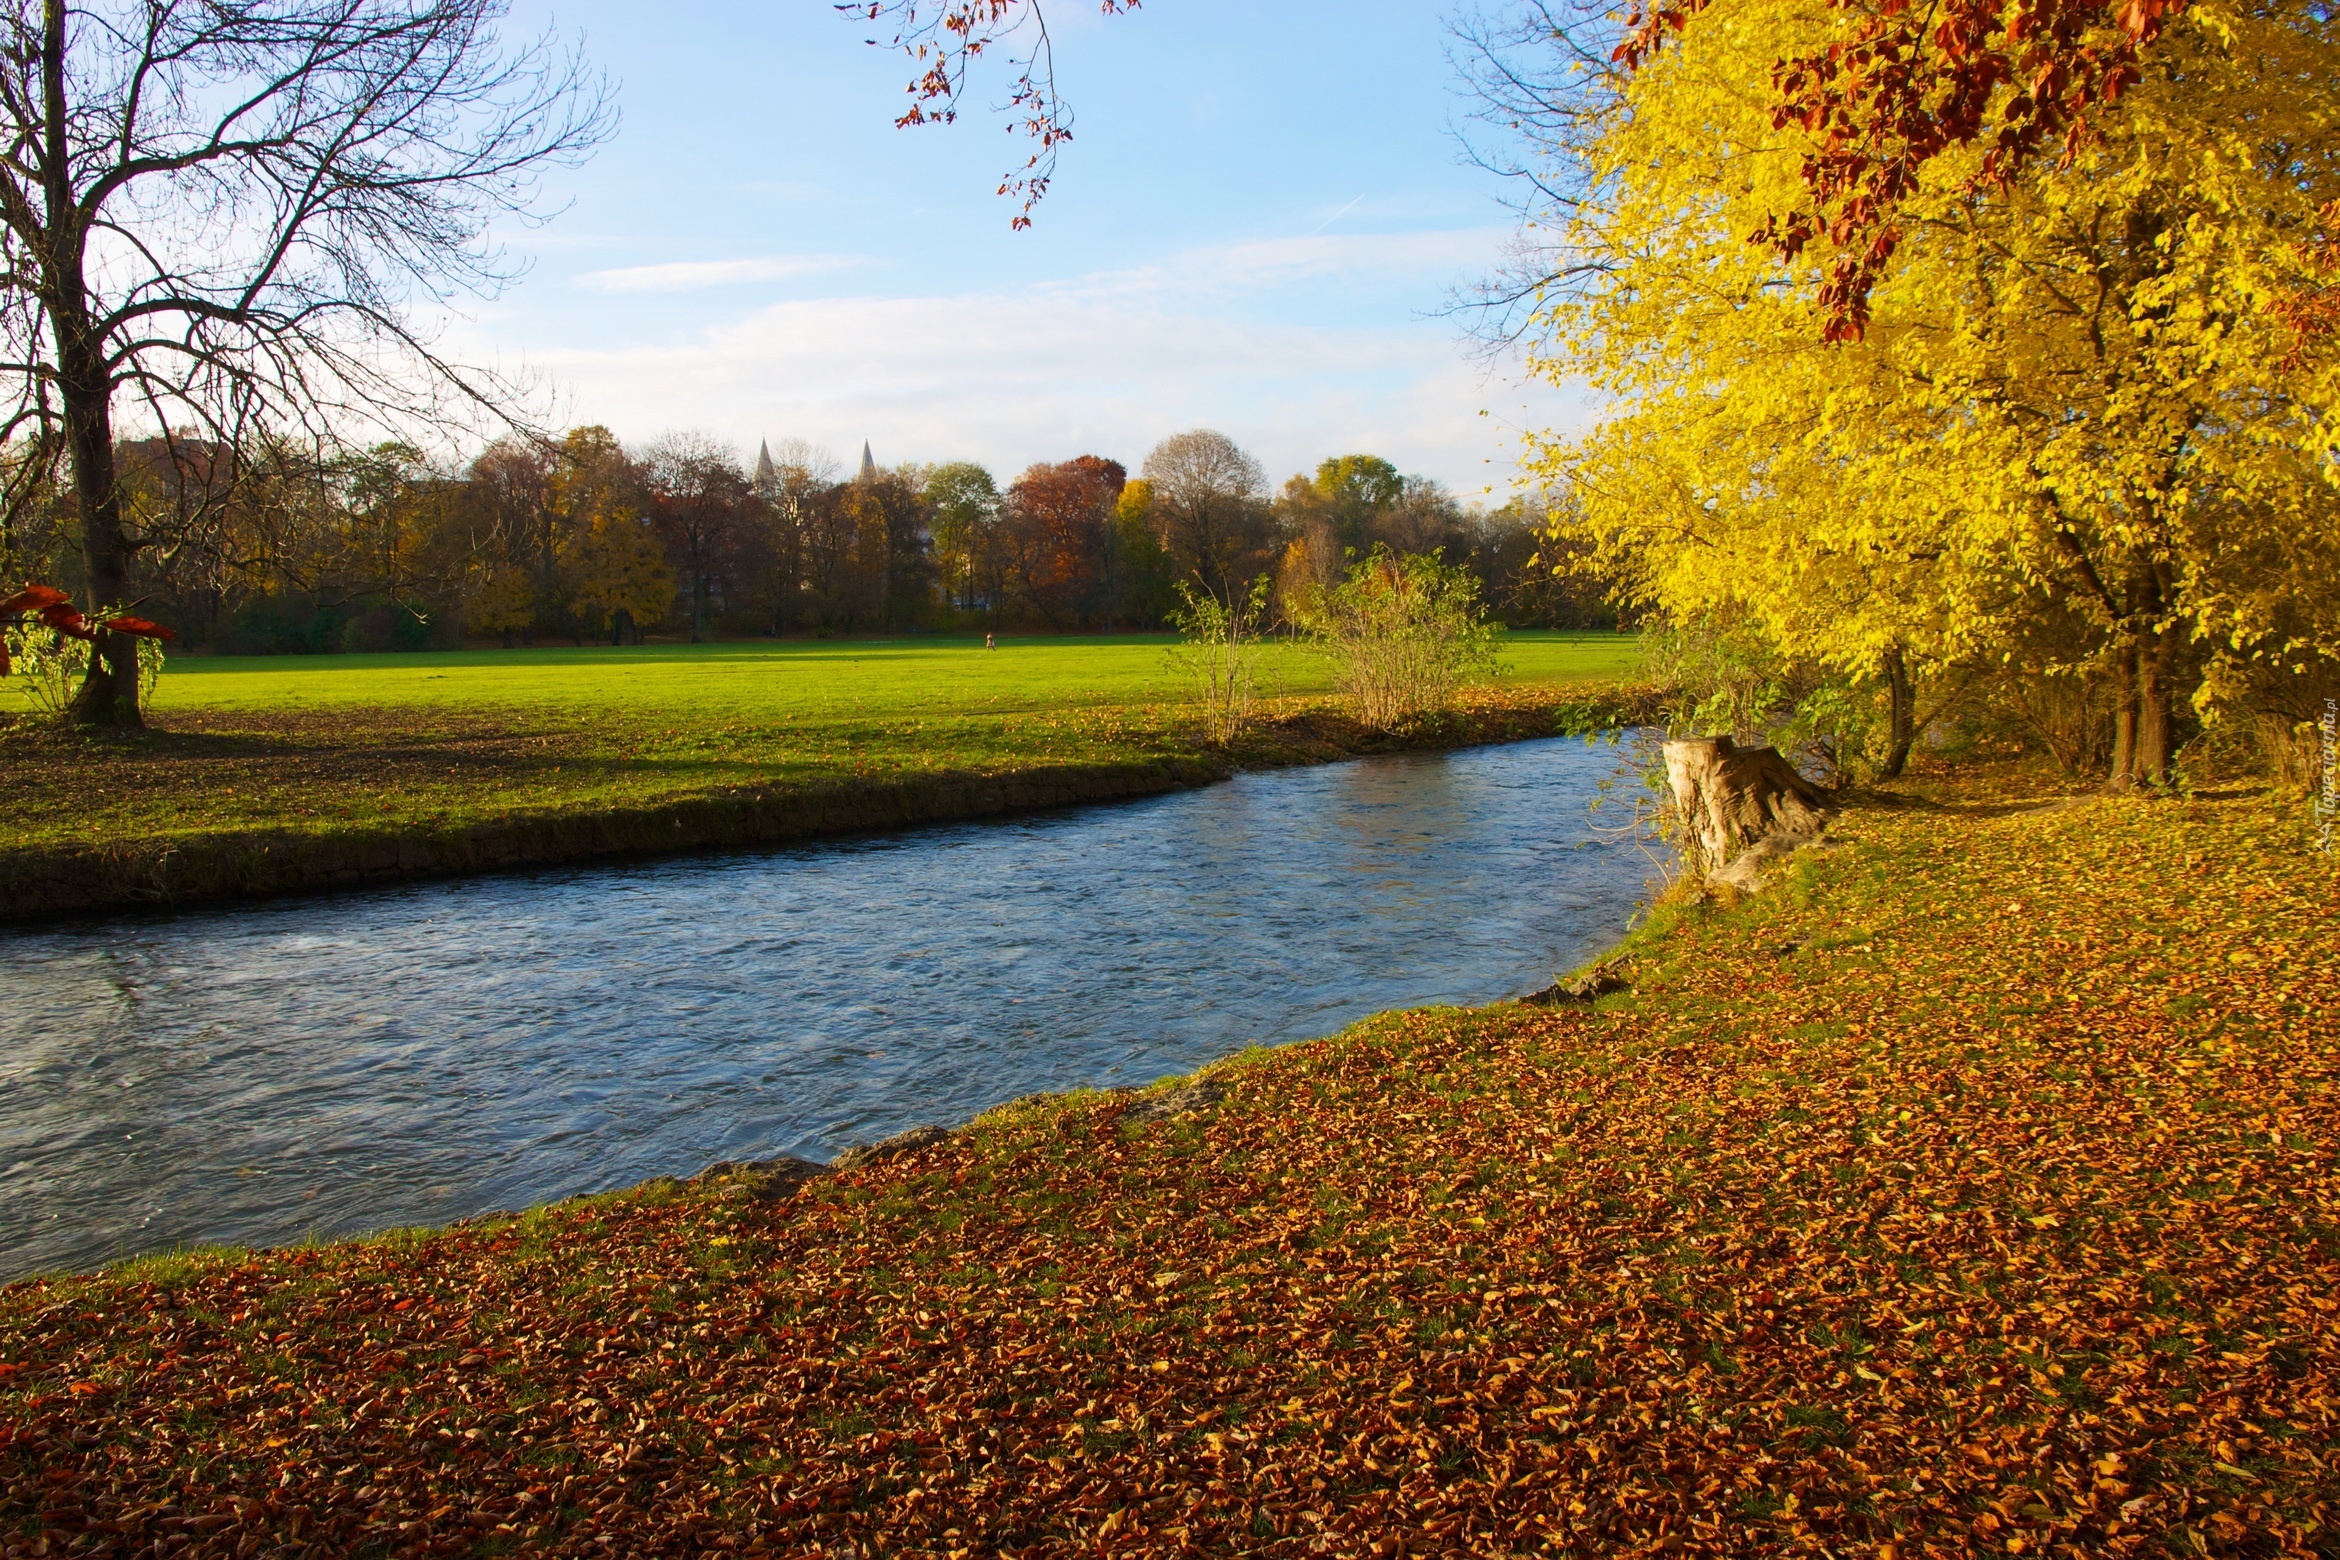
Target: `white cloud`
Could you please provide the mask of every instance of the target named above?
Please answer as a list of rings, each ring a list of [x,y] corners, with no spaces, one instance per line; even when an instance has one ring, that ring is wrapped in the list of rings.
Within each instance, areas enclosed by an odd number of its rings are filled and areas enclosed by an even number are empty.
[[[592,271],[581,274],[575,279],[578,286],[594,291],[614,293],[670,293],[752,283],[776,281],[846,269],[858,263],[851,256],[813,255],[809,256],[768,256],[716,261],[674,262]]]
[[[1357,234],[1340,233],[1234,242],[1182,251],[1154,265],[1100,272],[1048,285],[1071,295],[1091,297],[1231,296],[1263,293],[1304,283],[1342,282],[1352,291],[1369,287],[1402,286],[1418,299],[1416,307],[1436,303],[1440,287],[1454,278],[1477,273],[1510,235],[1508,229],[1449,229],[1406,232]]]
[[[1006,478],[1026,464],[1090,451],[1136,465],[1158,439],[1186,427],[1216,426],[1253,449],[1278,479],[1332,454],[1370,450],[1469,493],[1508,481],[1522,428],[1579,422],[1581,399],[1477,364],[1451,321],[1424,318],[1451,280],[1482,269],[1503,235],[1489,229],[1254,241],[1189,250],[1151,265],[980,290],[779,301],[727,316],[684,334],[633,344],[608,331],[568,337],[622,344],[529,352],[530,365],[559,383],[573,420],[604,422],[631,440],[679,427],[707,428],[751,452],[759,438],[799,437],[844,450],[870,439],[882,461],[976,458]]]

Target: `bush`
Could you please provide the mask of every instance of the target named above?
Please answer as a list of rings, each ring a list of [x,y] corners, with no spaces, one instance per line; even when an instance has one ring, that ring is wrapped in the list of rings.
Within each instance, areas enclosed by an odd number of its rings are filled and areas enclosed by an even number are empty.
[[[1893,773],[1892,691],[1884,675],[1857,675],[1782,652],[1760,626],[1746,619],[1720,613],[1683,621],[1654,620],[1643,633],[1651,670],[1672,691],[1665,714],[1669,735],[1727,735],[1740,745],[1770,744],[1809,778],[1834,790],[1860,778]],[[1949,704],[1936,687],[1934,716]]]
[[[1247,595],[1231,603],[1182,583],[1178,588],[1184,604],[1169,614],[1169,621],[1183,638],[1170,653],[1173,660],[1196,684],[1208,737],[1219,744],[1232,741],[1247,723],[1254,697],[1254,664],[1270,586],[1265,575],[1255,578]]]
[[[84,680],[94,647],[89,642],[66,636],[36,622],[7,627],[4,634],[11,674],[21,678],[34,703],[52,717],[61,716]],[[141,705],[150,705],[164,661],[164,646],[154,638],[134,637],[139,663]],[[111,608],[97,616],[115,615]]]
[[[1337,661],[1341,683],[1367,724],[1387,729],[1411,717],[1448,707],[1462,684],[1496,674],[1495,640],[1500,630],[1487,620],[1476,578],[1462,568],[1446,565],[1437,553],[1396,556],[1379,547],[1333,587],[1311,591],[1295,604],[1295,618]]]

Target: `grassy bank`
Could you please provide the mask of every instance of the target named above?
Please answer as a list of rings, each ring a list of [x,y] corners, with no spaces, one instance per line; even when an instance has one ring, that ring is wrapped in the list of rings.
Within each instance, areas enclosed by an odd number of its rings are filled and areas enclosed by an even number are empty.
[[[1007,1106],[950,1141],[787,1191],[749,1176],[650,1188],[449,1231],[295,1251],[186,1257],[0,1291],[0,1545],[189,1553],[1385,1554],[1656,1553],[2259,1555],[2330,1553],[2340,1434],[2340,1099],[2334,1095],[2340,879],[2300,825],[2251,795],[2161,803],[2062,798],[2026,771],[1983,769],[1920,778],[1848,812],[1836,848],[1756,900],[1667,911],[1628,950],[1625,991],[1587,1007],[1414,1011],[1214,1069],[1227,1094],[1195,1116],[1133,1126],[1126,1095]]]
[[[1368,749],[1385,739],[1342,723],[1322,657],[1284,646],[1266,657],[1264,731],[1247,753],[1212,751],[1195,732],[1165,639],[1127,637],[1007,642],[989,653],[977,641],[827,642],[174,662],[144,736],[94,737],[20,719],[0,730],[0,901],[22,915],[164,900],[182,902],[493,866],[792,837],[796,833],[925,821],[1193,783],[1236,762],[1270,762]],[[1519,634],[1507,640],[1508,677],[1468,707],[1490,733],[1636,669],[1638,645],[1616,635]]]

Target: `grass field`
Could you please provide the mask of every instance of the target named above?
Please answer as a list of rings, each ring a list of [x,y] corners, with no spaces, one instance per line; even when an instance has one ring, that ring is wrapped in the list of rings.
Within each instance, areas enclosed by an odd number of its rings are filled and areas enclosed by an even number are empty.
[[[439,830],[521,814],[649,805],[722,791],[944,769],[992,773],[1040,765],[1153,759],[1198,748],[1166,637],[1006,639],[990,653],[976,640],[827,641],[317,657],[179,658],[167,666],[143,738],[90,738],[20,718],[0,732],[0,760],[12,782],[0,795],[0,847],[159,840],[217,831]],[[1629,678],[1640,664],[1637,641],[1613,634],[1520,633],[1506,639],[1507,687],[1526,690]],[[1311,650],[1278,645],[1264,656],[1260,692],[1287,710],[1325,702],[1333,688],[1331,666]],[[0,683],[0,699],[28,709],[20,687]]]
[[[305,657],[183,657],[170,663],[156,708],[166,722],[174,713],[321,711],[354,708],[459,712],[512,711],[765,722],[1157,705],[1185,698],[1185,687],[1169,658],[1170,636],[1009,639],[987,653],[978,639],[789,642]],[[1639,645],[1630,635],[1523,632],[1506,635],[1503,657],[1508,679],[1531,686],[1630,676],[1640,663]],[[1261,692],[1269,697],[1322,695],[1334,688],[1331,664],[1311,650],[1272,645],[1262,661]]]
[[[1918,774],[1849,808],[1834,840],[1757,899],[1664,907],[1616,962],[1629,987],[1592,1005],[1389,1013],[1330,1040],[1230,1059],[1200,1113],[1141,1126],[1121,1095],[1010,1104],[946,1143],[786,1191],[747,1175],[574,1202],[466,1227],[283,1252],[194,1254],[0,1289],[0,1533],[35,1553],[1193,1555],[2329,1556],[2340,1513],[2340,1049],[2329,997],[2340,985],[2340,878],[2300,813],[2248,794],[2161,801],[2069,796],[2052,776],[2002,765]]]

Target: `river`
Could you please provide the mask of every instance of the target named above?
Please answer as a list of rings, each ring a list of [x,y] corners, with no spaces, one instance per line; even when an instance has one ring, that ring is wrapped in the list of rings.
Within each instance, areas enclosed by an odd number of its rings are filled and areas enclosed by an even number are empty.
[[[951,1123],[1030,1091],[1145,1083],[1254,1045],[1325,1035],[1375,1010],[1521,996],[1619,937],[1649,881],[1650,863],[1632,843],[1609,839],[1587,805],[1618,762],[1609,746],[1563,739],[1243,775],[1221,785],[1138,801],[775,849],[541,871],[0,934],[0,1279],[210,1241],[258,1245],[452,1219],[783,1152],[817,1159],[918,1123]]]

